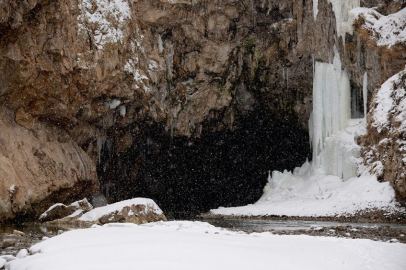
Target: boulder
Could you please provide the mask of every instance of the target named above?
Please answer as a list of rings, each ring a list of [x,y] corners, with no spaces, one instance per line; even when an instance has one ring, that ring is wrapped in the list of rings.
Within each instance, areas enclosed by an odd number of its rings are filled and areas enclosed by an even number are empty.
[[[60,203],[55,204],[52,206],[42,214],[40,216],[38,221],[45,222],[60,219],[71,215],[75,213],[80,214],[85,213],[93,209],[93,206],[88,202],[86,198],[85,199],[78,201],[77,201],[73,203],[68,206],[64,204]]]
[[[150,222],[163,221],[167,220],[161,209],[159,207],[153,200],[144,198],[136,198],[119,202],[102,207],[96,208],[86,213],[75,216],[68,216],[64,218],[48,222],[48,224],[53,225],[60,226],[89,227],[94,224],[119,223],[127,223],[142,224]]]

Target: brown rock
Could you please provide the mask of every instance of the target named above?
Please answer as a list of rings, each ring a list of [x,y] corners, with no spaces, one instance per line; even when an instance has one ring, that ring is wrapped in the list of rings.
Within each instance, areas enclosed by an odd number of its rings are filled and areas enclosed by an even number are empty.
[[[60,219],[68,216],[72,214],[76,211],[81,209],[83,214],[93,209],[93,206],[86,200],[88,199],[84,199],[73,203],[68,206],[65,205],[60,203],[52,206],[39,217],[39,221],[44,222]]]
[[[36,215],[42,212],[55,201],[71,200],[78,196],[82,197],[87,194],[91,194],[97,187],[95,165],[79,146],[68,137],[66,133],[60,128],[43,123],[36,125],[32,130],[28,130],[14,122],[13,112],[0,105],[0,180],[0,220],[10,219],[21,213]]]
[[[17,242],[18,241],[14,238],[7,238],[3,240],[1,244],[2,248],[4,248],[13,247]]]

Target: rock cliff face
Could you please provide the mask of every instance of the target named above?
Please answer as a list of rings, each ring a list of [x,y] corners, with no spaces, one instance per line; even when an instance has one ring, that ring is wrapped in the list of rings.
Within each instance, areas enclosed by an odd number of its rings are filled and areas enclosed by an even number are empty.
[[[164,141],[173,136],[185,139],[180,145],[188,144],[192,138],[202,138],[216,132],[236,131],[254,111],[269,115],[280,123],[288,123],[300,134],[304,133],[312,106],[313,60],[331,62],[334,45],[339,49],[344,66],[348,69],[355,95],[359,95],[356,90],[362,88],[363,74],[369,72],[368,89],[369,95],[391,76],[403,68],[405,48],[377,46],[360,20],[353,34],[348,33],[340,37],[332,5],[326,0],[317,1],[317,17],[311,0],[247,0],[243,1],[173,0],[31,0],[17,1],[5,0],[0,2],[0,104],[11,110],[18,128],[32,133],[39,125],[50,127],[42,132],[49,134],[51,127],[66,131],[66,140],[81,147],[86,154],[82,166],[92,168],[97,165],[102,184],[119,186],[122,179],[146,183],[145,159],[142,153],[143,145],[153,145],[153,151],[158,154]],[[365,0],[361,4],[368,7],[378,5],[382,14],[395,12],[404,5],[401,1]],[[92,187],[95,180],[93,169],[88,169],[75,179],[65,176],[46,178],[72,185],[78,180],[88,179]],[[150,134],[157,132],[167,138],[152,144]],[[300,165],[307,154],[304,147],[298,159],[288,166]],[[292,141],[307,142],[306,136],[296,136]],[[70,164],[71,160],[65,157],[61,164]],[[19,151],[13,147],[11,152]]]
[[[82,149],[73,141],[65,131],[58,127],[42,123],[37,123],[29,130],[19,125],[14,122],[15,114],[1,105],[0,110],[0,180],[0,220],[17,218],[22,215],[38,215],[48,207],[54,201],[63,201],[90,195],[91,191],[98,185],[95,165]]]

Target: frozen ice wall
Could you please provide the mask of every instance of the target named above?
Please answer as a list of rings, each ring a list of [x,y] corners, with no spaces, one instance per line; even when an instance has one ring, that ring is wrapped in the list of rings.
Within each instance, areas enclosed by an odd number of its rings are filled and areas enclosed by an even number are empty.
[[[316,62],[315,67],[313,87],[313,111],[309,122],[310,142],[312,146],[313,152],[312,170],[321,168],[326,175],[332,175],[340,177],[342,179],[347,180],[357,175],[357,170],[356,159],[358,155],[359,147],[355,142],[354,138],[361,127],[360,123],[362,119],[357,119],[351,120],[351,93],[349,77],[345,69],[343,71],[339,53],[334,47],[335,55],[332,63],[326,63]]]
[[[346,70],[342,70],[342,66],[338,51],[334,47],[335,55],[332,64],[317,62],[315,64],[315,72],[313,86],[313,112],[309,130],[313,152],[313,162],[315,166],[319,166],[323,164],[321,158],[321,153],[325,148],[326,137],[327,138],[337,133],[347,127],[347,123],[351,116],[350,83]]]
[[[360,0],[327,0],[332,6],[335,16],[336,20],[337,34],[338,36],[345,37],[345,33],[352,33],[352,29],[353,15],[349,11],[360,6]],[[318,1],[322,0],[313,0],[313,9],[314,19],[316,20],[318,12]]]

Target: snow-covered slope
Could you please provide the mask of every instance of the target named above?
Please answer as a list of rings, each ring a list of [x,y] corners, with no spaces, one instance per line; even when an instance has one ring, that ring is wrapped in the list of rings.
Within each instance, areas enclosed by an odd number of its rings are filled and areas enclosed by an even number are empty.
[[[196,222],[159,222],[142,226],[123,224],[105,226],[67,232],[31,247],[30,252],[35,254],[25,258],[12,261],[6,266],[6,270],[64,270],[115,269],[126,270],[141,269],[145,270],[164,269],[188,270],[213,269],[267,269],[290,270],[296,269],[307,270],[327,269],[332,270],[358,270],[362,269],[377,270],[389,269],[394,270],[403,270],[406,263],[406,245],[397,243],[385,243],[368,240],[359,240],[319,237],[299,236],[280,236],[267,233],[246,234],[218,229],[206,223]]]

